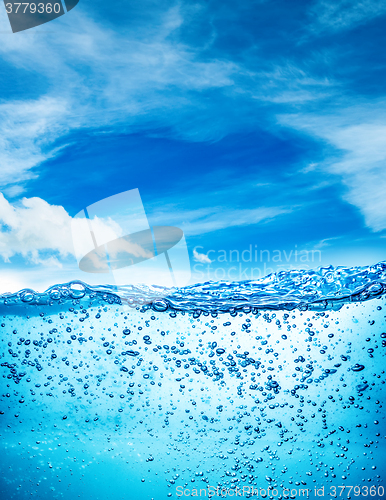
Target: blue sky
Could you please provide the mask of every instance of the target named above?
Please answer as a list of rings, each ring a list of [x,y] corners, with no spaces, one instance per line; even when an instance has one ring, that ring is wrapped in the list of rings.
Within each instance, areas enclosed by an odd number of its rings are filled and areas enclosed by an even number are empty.
[[[335,265],[367,265],[385,259],[386,227],[386,102],[385,87],[386,1],[304,1],[176,2],[156,1],[108,3],[82,0],[74,10],[51,23],[12,35],[4,8],[0,10],[0,193],[0,255],[1,291],[14,291],[25,286],[41,289],[53,283],[79,278],[67,223],[80,209],[123,190],[139,188],[150,224],[170,224],[183,228],[192,260],[193,282],[209,278],[250,279],[252,264],[240,255],[250,248],[267,251],[253,263],[263,273],[287,268]],[[227,274],[236,260],[237,270]]]

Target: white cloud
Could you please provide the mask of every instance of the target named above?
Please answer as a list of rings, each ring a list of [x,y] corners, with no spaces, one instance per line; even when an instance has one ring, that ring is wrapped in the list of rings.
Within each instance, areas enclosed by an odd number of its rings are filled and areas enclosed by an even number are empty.
[[[324,163],[320,164],[319,168],[330,174],[337,175],[346,189],[343,194],[344,200],[358,208],[364,217],[366,225],[373,231],[381,231],[386,229],[386,129],[384,122],[384,114],[386,110],[386,103],[379,102],[344,109],[335,114],[313,115],[309,114],[285,115],[280,117],[281,122],[310,134],[332,146],[335,150]]]
[[[187,236],[200,235],[224,229],[241,226],[247,226],[271,221],[279,216],[291,213],[297,207],[261,207],[253,209],[231,209],[222,206],[212,207],[206,207],[194,210],[184,210],[171,204],[170,206],[164,206],[162,211],[155,213],[151,218],[152,224],[156,225],[165,223],[175,225],[181,228]]]
[[[3,36],[0,48],[0,56],[17,70],[46,80],[45,94],[27,101],[19,100],[0,102],[0,187],[13,187],[16,178],[20,191],[20,184],[37,176],[33,168],[59,152],[53,148],[55,140],[66,135],[71,130],[87,127],[121,126],[121,131],[135,123],[149,120],[148,114],[152,110],[152,119],[162,112],[164,121],[176,126],[173,114],[189,107],[193,109],[195,104],[191,91],[199,92],[206,89],[233,86],[232,76],[238,71],[238,67],[232,62],[215,59],[200,61],[195,50],[171,38],[175,30],[181,26],[182,18],[178,7],[162,13],[158,24],[133,27],[129,32],[115,32],[93,20],[78,5],[76,16],[67,15],[55,21],[58,28],[53,36],[38,28],[12,36]],[[2,8],[0,18],[0,30],[9,29],[9,22]]]
[[[23,198],[20,204],[11,205],[0,192],[0,256],[5,263],[9,263],[11,258],[15,256],[22,256],[27,262],[38,265],[62,267],[63,260],[74,255],[74,250],[72,241],[71,224],[78,224],[82,227],[82,221],[78,219],[72,219],[63,207],[51,205],[40,198]],[[114,239],[120,236],[121,228],[111,220],[94,218],[93,224],[103,226],[103,230]]]
[[[96,128],[119,127],[121,131],[137,130],[157,122],[162,115],[162,126],[171,126],[178,137],[187,137],[191,140],[211,140],[222,135],[227,127],[234,128],[233,111],[228,114],[233,125],[212,118],[209,126],[203,126],[207,104],[198,97],[201,91],[208,89],[221,89],[234,91],[233,97],[243,95],[253,103],[271,103],[285,105],[299,105],[333,96],[338,82],[328,77],[318,77],[288,61],[281,65],[273,64],[271,70],[254,72],[226,59],[201,58],[200,48],[193,48],[178,40],[178,30],[182,28],[186,12],[177,7],[162,11],[154,23],[136,22],[127,30],[115,31],[91,18],[94,13],[88,14],[79,4],[75,15],[67,15],[55,21],[57,28],[53,36],[39,28],[11,36],[3,36],[0,48],[0,57],[27,76],[26,86],[29,80],[28,76],[43,78],[46,83],[45,93],[33,99],[0,102],[0,188],[10,196],[19,196],[23,183],[38,176],[37,166],[60,152],[55,147],[55,141],[76,129],[91,127]],[[337,17],[328,12],[351,12],[350,16],[380,11],[381,1],[377,4],[366,1],[348,6],[342,1],[337,8],[330,2],[323,1],[315,6],[321,24]],[[9,30],[9,20],[0,8],[0,30]],[[244,78],[242,86],[234,81]],[[246,115],[245,120],[250,121],[251,117]]]
[[[0,258],[8,265],[14,256],[23,257],[25,264],[32,264],[36,266],[61,269],[68,265],[69,261],[73,264],[76,257],[80,258],[89,252],[90,234],[82,239],[85,230],[84,219],[72,218],[62,206],[51,205],[40,198],[23,198],[20,203],[12,204],[0,192]],[[291,212],[294,208],[276,207],[262,207],[255,209],[227,209],[223,207],[207,207],[197,210],[181,210],[176,207],[164,206],[164,210],[152,217],[152,224],[164,223],[181,227],[188,236],[207,233],[236,226],[243,226],[267,222],[281,215]],[[104,235],[106,241],[112,241],[125,235],[119,224],[109,218],[94,217],[91,221],[93,230]],[[114,249],[116,253],[128,251],[135,256],[151,257],[148,251],[136,243],[123,242]],[[195,251],[194,258],[200,262],[211,263],[208,256]],[[75,253],[73,238],[79,236]]]
[[[75,258],[75,252],[73,244],[73,235],[80,234],[85,230],[84,219],[71,218],[62,206],[51,205],[40,198],[23,198],[20,203],[13,205],[0,192],[0,256],[5,263],[9,263],[14,256],[22,256],[26,263],[51,267],[61,268],[69,257]],[[262,207],[255,209],[237,209],[231,210],[221,207],[209,207],[197,210],[182,211],[174,207],[166,207],[165,211],[152,218],[152,224],[158,224],[163,222],[181,227],[187,235],[203,234],[236,226],[242,226],[268,222],[278,216],[291,212],[293,208],[273,207]],[[111,241],[124,235],[121,227],[111,219],[94,217],[92,221],[92,227],[105,235],[105,241]],[[116,253],[129,250],[134,256],[151,257],[147,250],[134,243],[122,242],[122,246],[116,247]],[[206,255],[195,252],[193,256],[201,262],[210,262]],[[77,248],[82,257],[89,251],[88,240],[84,240],[84,252]]]
[[[258,87],[253,92],[252,97],[261,101],[265,101],[280,104],[297,105],[330,97],[336,92],[337,83],[334,79],[325,77],[322,78],[313,76],[312,74],[289,62],[281,65],[274,65],[270,71],[263,71],[256,73],[255,77],[260,80]]]
[[[68,112],[65,100],[60,98],[43,97],[34,101],[18,101],[0,104],[0,186],[9,185],[8,195],[18,195],[22,191],[19,183],[36,177],[36,174],[31,171],[35,166],[58,153],[51,145],[59,136],[69,130],[66,124],[68,117]]]
[[[0,48],[0,56],[15,68],[43,78],[47,83],[46,94],[27,101],[0,102],[0,185],[8,196],[18,196],[22,191],[22,183],[38,175],[37,166],[57,153],[54,142],[72,130],[87,127],[119,126],[121,130],[126,130],[135,123],[139,126],[162,114],[164,124],[175,126],[183,135],[189,128],[206,130],[196,135],[190,130],[191,139],[203,139],[203,133],[212,134],[216,124],[203,128],[201,110],[193,94],[206,89],[235,88],[234,79],[243,74],[253,85],[253,92],[244,81],[244,88],[234,89],[254,100],[296,105],[333,95],[336,82],[326,78],[316,77],[290,63],[274,66],[271,72],[249,72],[233,62],[217,59],[200,60],[199,49],[194,49],[178,41],[176,31],[181,28],[184,18],[178,7],[164,11],[154,25],[134,25],[117,33],[91,19],[79,4],[75,16],[67,15],[55,21],[59,27],[53,35],[37,29],[13,36],[3,36]],[[282,119],[282,123],[306,131],[345,152],[342,157],[323,166],[331,173],[339,175],[347,189],[345,199],[361,210],[369,227],[376,231],[385,229],[385,184],[383,169],[385,157],[381,111],[386,107],[382,103],[380,109],[370,105],[367,116],[364,108],[350,116],[350,112],[321,117],[310,115],[292,115]],[[235,225],[256,224],[289,211],[280,207],[233,211],[218,207],[218,213],[205,209],[202,215],[197,211],[186,219],[184,230],[189,234],[201,234]],[[364,0],[357,2],[318,1],[314,7],[320,26],[346,27],[383,13],[386,7],[386,1],[375,2]],[[0,30],[9,29],[9,23],[4,11],[0,9]],[[196,109],[195,118],[184,120],[184,109]],[[373,113],[381,118],[375,123]]]
[[[193,256],[195,261],[198,262],[205,264],[205,263],[209,264],[212,263],[212,260],[205,254],[198,252],[194,247],[193,252]]]
[[[315,18],[316,22],[310,28],[317,31],[326,30],[336,31],[344,29],[349,29],[366,22],[386,13],[386,0],[318,0],[310,10],[311,15]]]

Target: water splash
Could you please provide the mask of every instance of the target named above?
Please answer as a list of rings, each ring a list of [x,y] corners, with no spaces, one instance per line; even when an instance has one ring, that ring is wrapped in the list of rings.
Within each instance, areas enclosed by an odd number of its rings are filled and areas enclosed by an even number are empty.
[[[237,314],[237,311],[252,312],[262,309],[289,310],[297,308],[301,310],[319,310],[338,309],[347,303],[364,301],[381,296],[386,293],[386,260],[373,266],[359,267],[321,267],[316,270],[292,270],[269,274],[260,280],[207,282],[179,288],[167,288],[159,286],[139,286],[129,285],[116,287],[111,285],[92,286],[79,281],[53,286],[41,294],[30,289],[23,289],[17,293],[0,295],[0,304],[8,305],[27,304],[37,305],[60,304],[67,301],[85,299],[100,300],[108,303],[126,304],[132,307],[151,308],[158,312],[169,311],[181,311],[198,315],[202,313],[226,313]]]

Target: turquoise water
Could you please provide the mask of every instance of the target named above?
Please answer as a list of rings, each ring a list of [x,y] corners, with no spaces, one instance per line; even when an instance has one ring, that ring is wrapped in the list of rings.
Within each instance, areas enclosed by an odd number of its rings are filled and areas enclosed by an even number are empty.
[[[158,287],[90,287],[80,282],[54,286],[41,295],[30,290],[0,296],[1,374],[0,407],[1,499],[99,499],[234,498],[385,498],[385,367],[386,333],[385,317],[386,263],[366,268],[326,268],[315,271],[284,272],[253,282],[212,282],[169,291]]]

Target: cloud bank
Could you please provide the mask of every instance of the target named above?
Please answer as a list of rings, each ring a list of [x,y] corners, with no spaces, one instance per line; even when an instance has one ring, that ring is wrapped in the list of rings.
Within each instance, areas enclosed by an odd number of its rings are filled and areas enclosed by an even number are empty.
[[[384,123],[385,101],[381,101],[364,106],[354,106],[341,110],[339,114],[325,114],[324,116],[309,114],[286,115],[281,117],[281,122],[311,135],[329,145],[332,149],[327,160],[317,166],[321,171],[338,177],[344,186],[343,197],[346,201],[359,209],[363,216],[367,227],[373,231],[378,232],[386,229],[386,177],[385,173],[386,163],[386,127]]]

